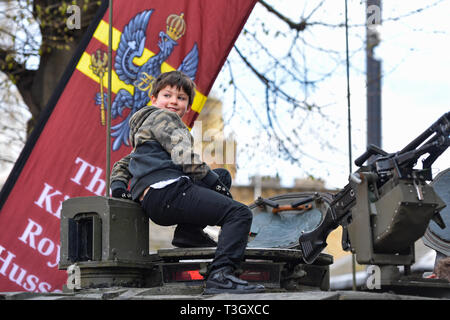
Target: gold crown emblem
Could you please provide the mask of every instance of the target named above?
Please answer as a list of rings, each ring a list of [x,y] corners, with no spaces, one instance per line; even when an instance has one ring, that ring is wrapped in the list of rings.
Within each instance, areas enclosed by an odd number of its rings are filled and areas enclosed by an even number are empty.
[[[181,13],[180,17],[179,15],[173,14],[168,17],[166,22],[167,26],[166,32],[169,37],[175,41],[176,41],[184,35],[186,30],[186,24],[183,18],[185,13]]]

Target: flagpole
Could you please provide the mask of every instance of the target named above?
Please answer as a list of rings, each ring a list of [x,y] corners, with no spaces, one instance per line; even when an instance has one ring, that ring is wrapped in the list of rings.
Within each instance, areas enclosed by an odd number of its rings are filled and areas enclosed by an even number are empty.
[[[106,187],[105,196],[108,197],[110,196],[110,177],[111,155],[111,103],[112,99],[111,95],[112,85],[112,36],[113,14],[113,0],[109,0],[109,30],[108,53],[108,87],[107,110],[107,134],[106,141],[107,139],[106,152]]]

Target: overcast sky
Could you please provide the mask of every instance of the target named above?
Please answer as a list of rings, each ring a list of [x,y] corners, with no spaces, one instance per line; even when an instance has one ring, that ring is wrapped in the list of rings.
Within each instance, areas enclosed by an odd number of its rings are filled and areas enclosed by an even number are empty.
[[[381,42],[376,51],[376,56],[382,60],[382,148],[389,152],[398,151],[420,134],[443,114],[450,110],[450,57],[448,49],[450,45],[450,1],[417,1],[391,0],[383,2],[382,13]],[[345,63],[336,71],[335,76],[321,84],[314,93],[316,102],[331,105],[324,111],[334,118],[338,126],[330,126],[319,119],[311,125],[319,128],[329,136],[329,142],[338,147],[339,152],[319,149],[312,135],[305,143],[305,149],[312,157],[302,159],[302,169],[281,160],[271,161],[265,149],[260,151],[260,156],[251,162],[245,160],[245,154],[241,151],[238,158],[239,168],[236,182],[240,184],[248,184],[248,178],[258,172],[263,175],[281,175],[283,185],[292,185],[293,179],[311,174],[315,177],[324,179],[329,188],[342,188],[348,181],[349,168],[348,159],[347,109],[347,98],[345,68]],[[351,73],[350,77],[351,95],[352,141],[352,156],[353,160],[363,153],[366,147],[366,104],[365,59],[364,46],[365,32],[364,28],[350,28]],[[316,28],[309,41],[316,41],[322,46],[345,51],[345,28],[332,32],[325,28]],[[316,12],[314,20],[335,23],[344,22],[344,0],[340,1],[328,1]],[[235,132],[239,144],[251,143],[254,138],[254,128],[243,125],[241,117],[235,121],[231,121],[229,129]],[[296,21],[303,12],[309,12],[303,1],[286,1],[277,1],[277,7],[284,13],[289,13]],[[358,0],[349,0],[349,25],[363,25],[365,18],[365,5]],[[450,167],[450,149],[433,164],[434,173]],[[255,85],[249,87],[245,90],[254,90],[255,103],[259,103],[257,96],[263,97],[264,93]],[[256,17],[267,13],[258,4],[247,23]],[[232,97],[218,94],[223,101],[225,111],[231,103]],[[415,14],[409,13],[435,3],[438,4]],[[225,76],[221,73],[212,92],[217,93],[216,87]],[[319,1],[308,1],[306,6],[314,7]],[[242,74],[234,76],[245,78],[248,71],[243,70]],[[317,65],[323,64],[323,61],[316,61]],[[357,169],[353,164],[353,172]]]

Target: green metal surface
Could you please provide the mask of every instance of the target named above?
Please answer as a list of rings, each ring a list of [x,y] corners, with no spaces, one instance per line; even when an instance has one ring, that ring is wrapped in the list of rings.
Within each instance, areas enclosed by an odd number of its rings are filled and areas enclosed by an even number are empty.
[[[249,206],[253,213],[253,218],[248,246],[250,248],[299,248],[298,240],[301,232],[313,230],[322,220],[328,208],[328,204],[331,199],[331,195],[323,193],[319,193],[322,197],[320,201],[313,201],[306,203],[312,205],[312,209],[308,210],[295,210],[272,213],[272,207],[265,205],[259,206],[255,204]],[[291,193],[269,198],[271,200],[277,203],[281,206],[289,205],[300,200],[314,196],[315,193],[306,192],[302,193]]]

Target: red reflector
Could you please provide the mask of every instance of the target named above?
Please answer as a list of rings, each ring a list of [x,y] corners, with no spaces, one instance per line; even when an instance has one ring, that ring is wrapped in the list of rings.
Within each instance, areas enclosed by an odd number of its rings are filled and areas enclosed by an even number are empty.
[[[204,279],[202,275],[200,275],[199,270],[192,270],[188,271],[179,271],[174,273],[174,280],[177,281],[187,281],[198,280],[202,280]]]

